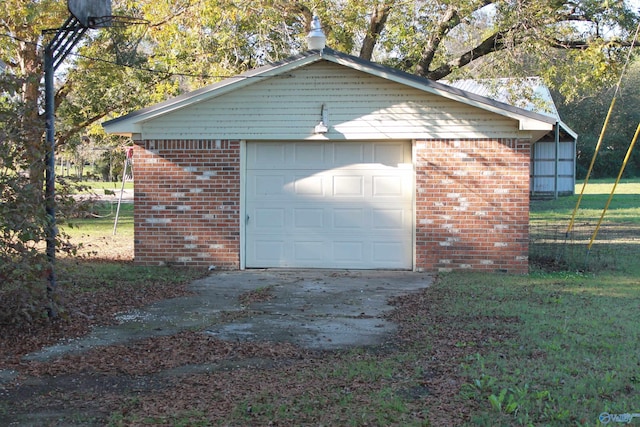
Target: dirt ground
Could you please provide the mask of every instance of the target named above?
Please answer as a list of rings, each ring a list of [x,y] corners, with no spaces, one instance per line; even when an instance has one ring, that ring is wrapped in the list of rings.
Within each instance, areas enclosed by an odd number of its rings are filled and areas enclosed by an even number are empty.
[[[313,382],[299,383],[296,373],[313,372],[317,367],[331,365],[348,356],[341,352],[306,350],[291,344],[262,342],[255,343],[223,341],[196,331],[188,331],[164,337],[155,337],[124,345],[114,345],[78,355],[71,355],[45,362],[26,362],[21,356],[61,338],[73,337],[86,327],[87,318],[98,324],[111,322],[112,314],[122,309],[116,298],[103,298],[108,302],[95,311],[86,310],[88,301],[77,301],[76,305],[84,307],[83,315],[74,314],[66,321],[51,325],[45,330],[24,330],[20,335],[3,333],[0,339],[0,403],[0,425],[15,426],[77,426],[107,425],[109,420],[116,425],[139,425],[135,423],[114,423],[113,414],[165,417],[169,414],[197,408],[214,424],[216,420],[224,420],[243,399],[256,393],[256,385],[260,384],[260,393],[280,396],[284,399],[302,388],[314,390],[320,394],[345,386],[341,381],[318,378]],[[443,325],[430,335],[432,353],[424,354],[425,374],[422,385],[405,390],[417,407],[430,407],[429,418],[439,426],[460,425],[470,411],[471,407],[456,407],[454,398],[459,392],[462,381],[459,371],[460,362],[471,352],[478,350],[455,345],[461,342],[485,342],[505,338],[477,336],[483,332],[447,330],[447,321],[431,313],[431,308],[448,296],[423,294],[397,298],[393,303],[396,309],[386,317],[400,326],[396,336],[387,343],[369,351],[369,357],[381,360],[417,340],[425,340],[425,323]],[[373,385],[358,381],[349,384],[350,393],[366,392]],[[164,297],[160,289],[157,294],[143,298],[129,291],[131,297],[139,297],[133,306]],[[250,305],[268,296],[258,293],[243,295],[244,303]],[[311,425],[335,425],[335,419],[328,418]],[[214,404],[202,396],[218,396]],[[176,296],[176,289],[166,292],[166,296]],[[420,324],[413,321],[417,316],[425,318]],[[395,372],[400,377],[409,373]]]
[[[258,343],[222,341],[196,331],[188,331],[164,337],[156,337],[125,345],[115,345],[79,355],[67,356],[46,362],[26,362],[20,356],[58,340],[79,335],[86,327],[87,319],[96,324],[111,323],[113,313],[121,311],[122,305],[114,298],[101,298],[104,302],[97,311],[87,310],[88,301],[74,302],[83,312],[77,311],[66,321],[51,325],[46,329],[23,330],[20,334],[3,332],[0,342],[0,425],[15,426],[74,426],[107,425],[114,412],[125,416],[131,413],[146,417],[161,416],[198,407],[213,422],[225,418],[241,400],[255,393],[255,384],[261,384],[261,392],[285,397],[302,387],[330,393],[332,387],[344,387],[317,377],[317,383],[296,384],[293,373],[314,371],[317,367],[331,365],[346,356],[340,352],[304,350],[292,344],[262,342]],[[430,364],[424,382],[420,387],[408,390],[418,406],[424,405],[433,408],[429,415],[438,421],[437,425],[458,425],[470,408],[451,408],[452,397],[458,393],[461,383],[458,371],[459,363],[469,350],[454,344],[476,340],[480,337],[464,336],[471,332],[449,331],[442,327],[437,334],[433,354],[424,355]],[[399,298],[394,303],[397,308],[388,318],[401,326],[397,336],[387,344],[371,350],[372,357],[384,359],[386,355],[417,339],[424,339],[422,327],[411,321],[414,316],[428,314],[430,304],[438,304],[426,295],[410,298]],[[175,296],[178,292],[174,289],[143,297],[129,290],[128,294],[137,299],[132,305],[140,305],[165,296]],[[352,393],[358,393],[358,387],[367,390],[368,384],[358,382],[348,385]],[[264,295],[243,295],[245,303],[258,302]],[[203,402],[203,396],[220,396],[214,404]],[[437,324],[441,319],[429,319]],[[138,425],[125,423],[113,425]]]

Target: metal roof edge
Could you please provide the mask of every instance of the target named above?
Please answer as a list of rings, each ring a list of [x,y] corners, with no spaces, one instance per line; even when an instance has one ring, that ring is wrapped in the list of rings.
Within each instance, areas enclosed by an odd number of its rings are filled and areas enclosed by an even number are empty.
[[[558,120],[558,125],[562,127],[562,129],[566,132],[572,137],[576,140],[578,139],[578,134],[573,130],[564,122],[562,120]]]

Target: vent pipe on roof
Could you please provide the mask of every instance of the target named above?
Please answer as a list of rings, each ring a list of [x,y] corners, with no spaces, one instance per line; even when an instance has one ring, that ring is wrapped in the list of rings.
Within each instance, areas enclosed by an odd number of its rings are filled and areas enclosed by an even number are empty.
[[[307,37],[308,48],[311,50],[322,50],[326,45],[326,37],[322,30],[319,18],[315,15],[313,18],[311,29]]]

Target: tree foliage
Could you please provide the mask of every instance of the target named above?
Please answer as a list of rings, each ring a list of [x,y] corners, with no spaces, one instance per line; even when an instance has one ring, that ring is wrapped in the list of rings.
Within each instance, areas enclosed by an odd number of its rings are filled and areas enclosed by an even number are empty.
[[[153,54],[151,65],[176,73],[204,76],[199,80],[190,80],[186,88],[202,85],[210,77],[229,75],[305,50],[305,38],[314,14],[320,17],[331,48],[387,64],[432,79],[467,77],[511,77],[539,75],[569,98],[576,96],[577,90],[592,89],[614,81],[638,20],[637,15],[622,1],[499,0],[417,1],[383,0],[303,1],[262,0],[251,2],[224,0],[206,2],[161,0],[152,2],[138,1],[136,11],[151,22],[145,37],[146,46]]]
[[[0,298],[3,302],[0,312],[0,323],[30,321],[41,312],[46,305],[46,288],[44,281],[48,267],[46,259],[38,248],[38,244],[44,240],[43,232],[47,223],[47,216],[43,204],[36,204],[32,201],[39,199],[40,189],[34,186],[26,173],[30,169],[29,157],[25,152],[24,146],[18,145],[16,141],[25,139],[23,127],[27,113],[24,106],[16,98],[17,88],[23,84],[23,80],[9,76],[0,76],[0,262]]]
[[[591,96],[566,104],[561,110],[562,117],[572,128],[581,130],[577,146],[577,177],[581,179],[585,177],[594,154],[595,148],[602,132],[605,120],[615,95],[615,102],[605,131],[602,135],[602,142],[593,169],[591,177],[598,178],[617,177],[630,144],[640,122],[640,89],[637,84],[640,79],[640,62],[636,61],[629,66],[622,79],[619,91],[616,93],[615,87],[602,89]],[[640,153],[636,146],[624,171],[624,177],[640,177]]]

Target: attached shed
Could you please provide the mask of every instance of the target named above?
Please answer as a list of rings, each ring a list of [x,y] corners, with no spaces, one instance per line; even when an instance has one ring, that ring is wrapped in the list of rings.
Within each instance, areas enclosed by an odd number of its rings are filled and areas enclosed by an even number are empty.
[[[280,267],[293,268],[402,269],[425,271],[478,270],[526,273],[528,269],[529,171],[532,145],[554,129],[554,118],[324,48],[315,50],[240,75],[104,123],[106,132],[131,136],[135,143],[135,261],[140,264],[175,264],[235,269]]]

